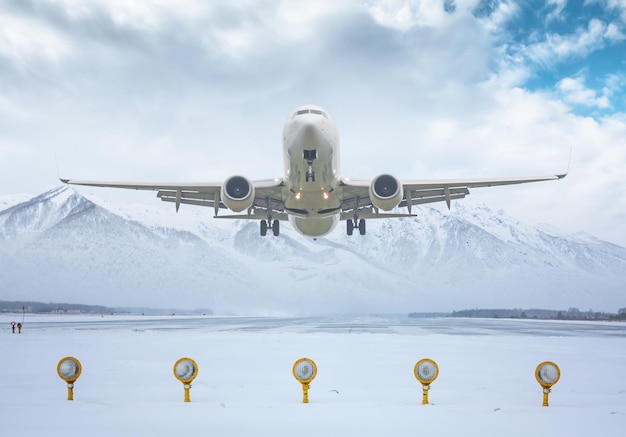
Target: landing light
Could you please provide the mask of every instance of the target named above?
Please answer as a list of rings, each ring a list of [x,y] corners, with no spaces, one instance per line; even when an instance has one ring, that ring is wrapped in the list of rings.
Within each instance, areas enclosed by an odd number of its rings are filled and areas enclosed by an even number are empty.
[[[73,391],[74,383],[78,378],[82,372],[82,368],[81,364],[78,359],[68,356],[60,360],[57,366],[57,372],[60,377],[67,383],[68,393],[68,400],[73,400]]]
[[[300,200],[301,198],[301,192],[297,192],[295,196],[295,198],[296,200]]]
[[[308,391],[310,382],[316,377],[317,371],[317,367],[314,361],[308,358],[301,358],[296,361],[293,366],[292,372],[295,378],[302,384],[303,394],[303,403],[308,403]]]
[[[326,192],[324,192],[323,195],[324,200],[328,200],[329,198],[329,194]]]
[[[196,363],[193,359],[189,358],[180,358],[174,365],[173,372],[174,370],[174,375],[182,384],[183,382],[185,392],[184,397],[184,402],[190,402],[190,396],[189,391],[191,387],[191,382],[196,378],[198,371],[198,367]]]
[[[543,388],[543,402],[542,406],[549,407],[548,400],[548,396],[551,391],[551,387],[559,381],[560,377],[560,370],[558,366],[554,363],[549,361],[545,361],[538,365],[535,371],[535,375],[536,379]]]
[[[428,404],[428,392],[430,389],[430,383],[436,379],[439,371],[437,363],[433,360],[428,358],[424,358],[417,362],[414,368],[414,374],[416,378],[423,386],[423,397],[422,404],[424,405]]]

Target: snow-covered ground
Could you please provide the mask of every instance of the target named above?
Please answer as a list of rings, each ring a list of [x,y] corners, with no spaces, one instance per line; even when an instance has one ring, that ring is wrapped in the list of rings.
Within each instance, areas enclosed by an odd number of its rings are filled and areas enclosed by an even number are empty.
[[[621,435],[626,426],[626,324],[516,320],[444,319],[410,319],[402,316],[267,318],[100,316],[26,316],[23,334],[11,334],[10,320],[21,321],[21,315],[1,314],[0,348],[2,355],[0,374],[0,431],[4,436],[152,436],[193,435],[222,436],[384,436],[425,435],[448,436],[552,436]],[[542,407],[542,391],[534,376],[535,366],[546,359],[558,363],[563,374],[550,395],[550,407]],[[412,372],[416,362],[426,356],[438,362],[440,372],[429,393],[430,405],[421,405],[422,391]],[[302,389],[291,373],[293,362],[305,356],[317,362],[318,372],[309,392],[310,404],[302,404]],[[174,378],[172,367],[180,357],[190,357],[198,363],[199,372],[191,390],[191,403],[183,403],[183,385]],[[60,358],[70,355],[80,359],[84,370],[75,385],[73,402],[67,401],[67,388],[55,371]]]

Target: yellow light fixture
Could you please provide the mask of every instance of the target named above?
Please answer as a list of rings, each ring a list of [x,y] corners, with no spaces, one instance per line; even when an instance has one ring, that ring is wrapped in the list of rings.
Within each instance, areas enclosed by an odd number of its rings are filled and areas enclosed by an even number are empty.
[[[190,402],[190,395],[189,391],[191,387],[191,382],[196,378],[198,371],[198,367],[195,361],[190,358],[185,357],[179,359],[174,365],[173,371],[176,378],[183,384],[185,393],[184,396],[184,402]]]
[[[57,366],[57,372],[60,377],[67,383],[68,393],[68,400],[73,400],[73,393],[74,383],[78,378],[82,371],[82,366],[79,360],[73,357],[68,356],[61,359]]]
[[[439,369],[437,364],[433,359],[425,358],[418,361],[414,367],[414,374],[417,380],[422,384],[423,388],[423,397],[422,404],[424,405],[428,404],[428,392],[430,389],[430,383],[436,379],[439,373]]]
[[[551,391],[551,387],[559,381],[560,377],[560,370],[558,366],[554,363],[549,361],[545,361],[538,365],[535,371],[535,375],[536,379],[543,389],[543,402],[542,406],[549,407],[548,400],[548,396]]]
[[[317,367],[314,361],[308,358],[301,358],[296,361],[293,366],[292,372],[295,378],[302,384],[303,394],[303,403],[308,403],[308,391],[310,382],[316,377],[317,371]]]

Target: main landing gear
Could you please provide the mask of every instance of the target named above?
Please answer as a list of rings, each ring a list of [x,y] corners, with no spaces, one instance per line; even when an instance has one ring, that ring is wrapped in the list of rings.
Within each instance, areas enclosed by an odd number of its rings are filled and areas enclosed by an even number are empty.
[[[274,221],[268,220],[261,220],[260,225],[260,235],[262,236],[266,236],[269,227],[272,231],[274,236],[279,236],[280,232],[280,224],[279,220],[272,220]]]
[[[365,235],[366,233],[366,226],[365,221],[364,219],[356,220],[358,219],[352,220],[348,219],[346,222],[347,226],[346,231],[347,229],[347,235],[351,236],[353,233],[354,228],[358,228],[360,235]]]

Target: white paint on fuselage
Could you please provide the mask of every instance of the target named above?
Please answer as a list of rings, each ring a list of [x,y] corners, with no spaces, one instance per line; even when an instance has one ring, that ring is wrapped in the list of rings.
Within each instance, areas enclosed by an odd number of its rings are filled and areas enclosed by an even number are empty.
[[[339,139],[336,125],[328,113],[318,106],[309,105],[298,108],[286,122],[283,131],[283,146],[285,173],[285,187],[283,191],[283,200],[290,222],[298,232],[306,236],[317,237],[325,235],[332,231],[339,221],[341,199],[338,191],[339,171]],[[310,159],[313,153],[316,159]]]

